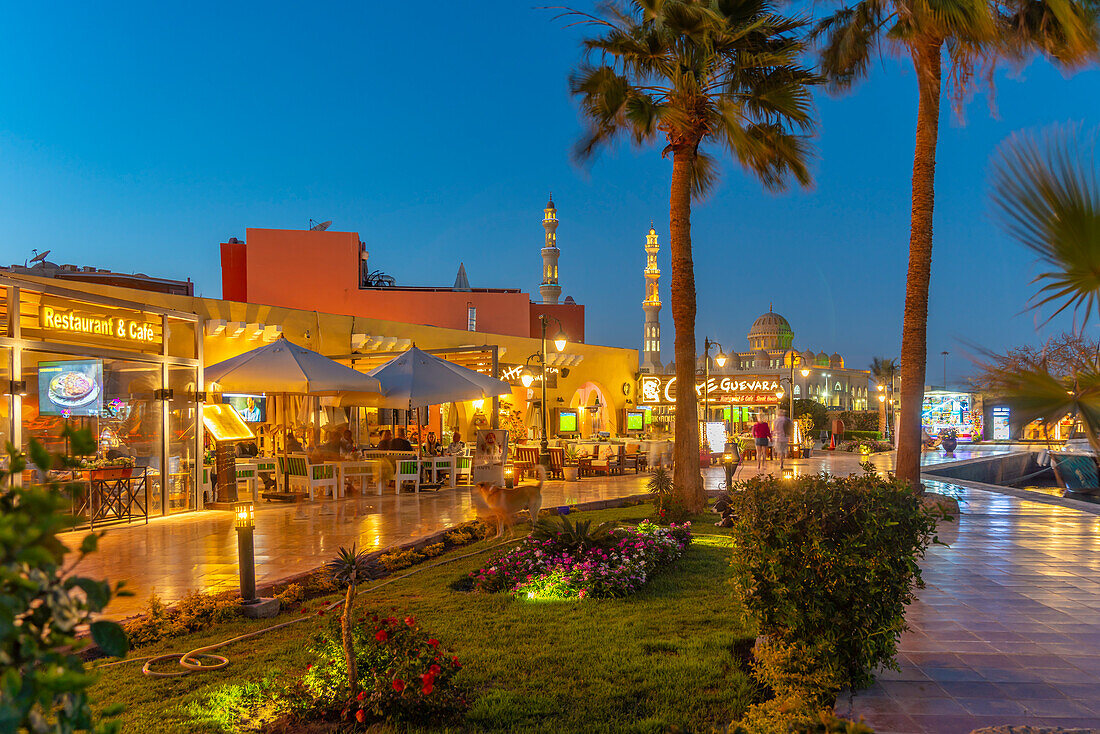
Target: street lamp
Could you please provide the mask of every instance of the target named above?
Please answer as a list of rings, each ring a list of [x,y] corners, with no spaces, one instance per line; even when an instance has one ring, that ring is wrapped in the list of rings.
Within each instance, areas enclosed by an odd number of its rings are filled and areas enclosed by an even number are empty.
[[[542,434],[540,445],[539,463],[548,468],[550,461],[548,445],[547,380],[547,360],[546,356],[547,346],[547,331],[548,323],[552,320],[558,324],[558,332],[554,340],[554,344],[558,352],[564,351],[568,342],[561,322],[558,318],[545,314],[540,314],[539,318],[541,329],[541,348],[539,352],[527,358],[525,368],[521,376],[521,382],[525,388],[529,388],[534,380],[534,376],[530,369],[531,360],[536,360],[541,370],[542,391],[541,408]]]
[[[704,375],[703,398],[703,433],[704,441],[707,441],[706,430],[706,425],[709,420],[709,364],[710,362],[709,351],[711,347],[718,347],[718,351],[715,360],[719,368],[724,367],[727,357],[719,343],[712,341],[707,337],[704,344]]]

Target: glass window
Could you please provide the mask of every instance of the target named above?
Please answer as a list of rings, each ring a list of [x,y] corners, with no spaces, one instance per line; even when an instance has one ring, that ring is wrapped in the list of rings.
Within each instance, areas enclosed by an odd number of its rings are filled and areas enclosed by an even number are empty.
[[[168,384],[173,393],[168,405],[168,464],[166,473],[167,511],[171,513],[196,509],[196,458],[197,404],[193,398],[196,388],[197,372],[195,368],[183,367],[170,367],[168,371]]]

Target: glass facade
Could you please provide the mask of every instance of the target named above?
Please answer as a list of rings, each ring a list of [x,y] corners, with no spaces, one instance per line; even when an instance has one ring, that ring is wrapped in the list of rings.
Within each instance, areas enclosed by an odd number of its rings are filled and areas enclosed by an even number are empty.
[[[197,316],[165,312],[146,306],[3,277],[4,310],[0,342],[0,382],[6,389],[0,409],[0,441],[9,441],[26,451],[34,439],[53,452],[73,453],[61,434],[66,425],[90,431],[96,441],[95,454],[83,457],[89,466],[82,480],[89,482],[92,469],[112,461],[124,460],[143,472],[148,490],[148,515],[155,516],[196,508],[196,461],[201,433],[196,388],[199,378],[201,345],[196,339]],[[25,484],[43,480],[41,469],[31,466],[18,479]]]

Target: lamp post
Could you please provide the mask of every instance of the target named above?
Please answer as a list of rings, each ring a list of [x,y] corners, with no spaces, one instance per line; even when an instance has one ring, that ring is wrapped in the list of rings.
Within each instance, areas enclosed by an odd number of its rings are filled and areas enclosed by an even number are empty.
[[[541,372],[542,389],[541,410],[542,434],[540,445],[539,463],[548,468],[550,463],[548,444],[547,374],[546,351],[547,327],[550,320],[557,322],[559,330],[553,342],[558,352],[564,351],[568,342],[559,319],[543,313],[539,317],[541,328],[541,348],[539,352],[528,357],[521,381],[525,388],[529,388],[533,381],[533,376],[528,368],[533,358],[537,359]]]
[[[727,358],[720,344],[711,340],[707,337],[704,344],[704,375],[703,398],[703,442],[707,443],[706,426],[709,421],[709,351],[711,347],[718,347],[718,351],[715,360],[719,368],[724,367]],[[707,445],[709,455],[709,444],[708,447]]]
[[[254,515],[254,506],[249,502],[238,502],[233,505],[235,517],[235,526],[238,536],[238,547],[240,588],[243,605],[253,604],[257,602],[255,576],[254,535],[255,522]]]

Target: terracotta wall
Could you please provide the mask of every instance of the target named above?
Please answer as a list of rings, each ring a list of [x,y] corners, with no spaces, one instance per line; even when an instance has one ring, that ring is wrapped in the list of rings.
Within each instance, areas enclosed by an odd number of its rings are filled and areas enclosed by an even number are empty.
[[[455,292],[448,289],[414,288],[359,289],[359,234],[352,232],[313,231],[248,228],[246,232],[246,244],[222,244],[223,298],[269,305],[464,330],[468,323],[468,306],[476,307],[476,331],[519,336],[530,336],[530,295],[517,290]],[[574,307],[562,321],[577,330],[576,308],[580,309],[579,341],[583,340],[583,307]]]
[[[559,304],[555,305],[536,303],[530,303],[530,330],[529,335],[534,338],[541,338],[541,329],[540,316],[544,314],[554,317],[561,322],[561,327],[570,341],[576,343],[585,343],[585,306],[577,304]],[[552,319],[548,322],[547,331],[547,339],[552,339],[556,336],[559,324]]]

